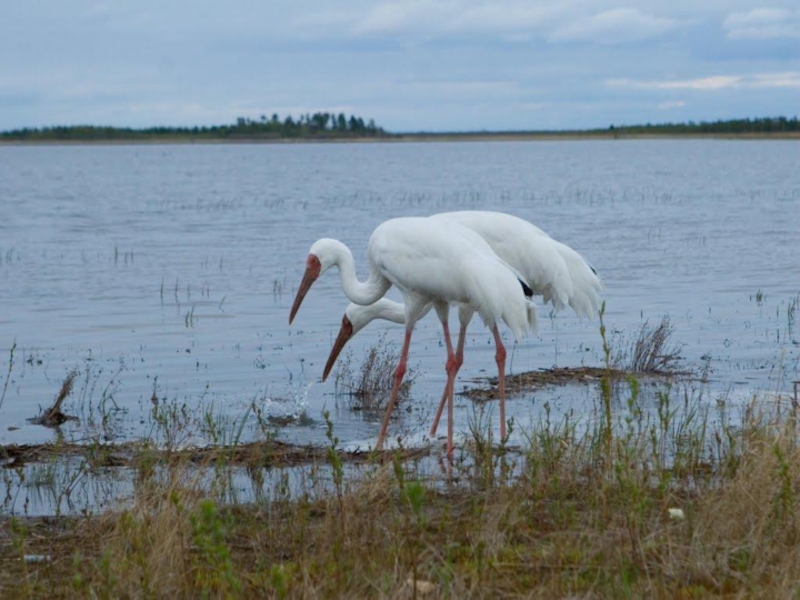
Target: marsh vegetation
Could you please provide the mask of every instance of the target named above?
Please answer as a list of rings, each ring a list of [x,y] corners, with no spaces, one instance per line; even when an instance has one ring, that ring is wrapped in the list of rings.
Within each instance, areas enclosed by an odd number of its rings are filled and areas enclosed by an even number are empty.
[[[0,210],[0,278],[6,315],[0,320],[0,449],[0,596],[178,597],[460,596],[788,596],[798,578],[795,546],[798,479],[793,381],[800,379],[796,266],[800,179],[787,143],[696,140],[601,142],[556,143],[53,146],[0,146],[0,177],[6,191]],[[381,392],[395,360],[375,346],[381,330],[374,324],[354,339],[348,378],[319,382],[345,302],[332,276],[305,302],[303,318],[288,329],[285,319],[309,241],[333,233],[359,249],[377,223],[391,216],[490,207],[527,217],[589,257],[609,284],[602,328],[542,310],[539,333],[510,352],[509,370],[517,385],[508,406],[510,436],[499,441],[492,380],[495,370],[493,340],[477,322],[470,330],[457,391],[479,390],[486,397],[456,396],[456,457],[452,466],[442,459],[441,441],[424,439],[443,386],[444,349],[436,320],[419,323],[410,359],[418,374],[391,427],[393,448],[379,454],[368,451],[379,426]],[[27,421],[56,402],[70,379],[59,410],[76,418],[51,429]],[[358,389],[375,390],[376,411],[369,409]],[[392,327],[382,347],[390,351],[401,330]],[[715,177],[697,166],[713,160]]]
[[[255,402],[240,420],[224,420],[209,410],[199,418],[153,393],[151,436],[137,443],[73,445],[1,449],[6,497],[39,490],[59,496],[55,517],[26,517],[26,510],[0,518],[0,588],[9,596],[89,597],[268,597],[285,598],[377,596],[399,597],[622,596],[790,595],[796,591],[798,564],[800,464],[797,397],[753,398],[744,405],[728,405],[722,397],[713,409],[693,386],[652,356],[676,356],[667,319],[636,331],[625,371],[606,365],[591,382],[595,399],[584,415],[546,416],[512,442],[493,438],[493,426],[482,410],[474,412],[453,464],[446,461],[437,446],[366,453],[343,450],[328,412],[324,412],[327,446],[302,448],[278,442]],[[110,469],[128,473],[130,485],[122,506],[63,514],[80,479],[108,479]],[[357,364],[351,354],[340,375],[380,393],[398,352],[382,338]],[[655,405],[641,393],[647,375],[635,370],[644,364],[659,365],[650,371],[669,380],[657,393]],[[244,443],[240,435],[247,417],[258,420],[259,441]],[[65,398],[77,374],[71,372],[56,398]],[[202,432],[212,445],[185,447]],[[244,480],[253,493],[240,496]]]
[[[358,362],[350,349],[338,360],[333,374],[334,378],[335,394],[344,398],[349,408],[356,411],[368,411],[372,413],[382,413],[388,402],[394,379],[394,374],[400,356],[395,344],[386,340],[386,333],[382,333],[376,343],[367,348],[362,359]],[[398,393],[398,402],[407,401],[416,377],[416,369],[412,367],[407,371]]]
[[[631,379],[610,433],[600,415],[543,421],[527,433],[525,445],[509,447],[492,439],[492,428],[478,419],[452,466],[432,467],[422,458],[397,449],[368,457],[357,471],[345,469],[352,456],[342,451],[333,431],[326,451],[308,454],[302,478],[281,474],[268,445],[248,449],[246,458],[235,459],[235,450],[201,458],[177,455],[163,462],[142,450],[132,461],[137,481],[125,505],[105,512],[52,518],[5,517],[0,524],[0,587],[7,596],[96,597],[253,597],[301,598],[343,596],[435,597],[560,596],[706,596],[727,595],[785,597],[795,593],[800,568],[797,553],[800,473],[795,410],[755,399],[739,414],[714,415],[690,393],[676,389],[661,396],[656,414],[641,404],[636,379]],[[243,504],[224,499],[231,469],[240,461],[263,495]],[[102,469],[101,462],[86,462],[85,471]]]

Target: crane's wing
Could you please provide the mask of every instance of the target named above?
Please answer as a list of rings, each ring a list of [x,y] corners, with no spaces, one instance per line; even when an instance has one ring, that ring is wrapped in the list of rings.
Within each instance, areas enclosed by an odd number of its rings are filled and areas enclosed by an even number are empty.
[[[542,295],[545,303],[551,303],[557,311],[568,305],[580,316],[592,317],[598,312],[600,304],[600,293],[605,289],[592,266],[579,254],[568,246],[551,238],[542,230],[524,219],[503,213],[486,211],[460,211],[435,215],[431,218],[456,222],[475,231],[487,242],[495,253],[520,274],[536,294]]]

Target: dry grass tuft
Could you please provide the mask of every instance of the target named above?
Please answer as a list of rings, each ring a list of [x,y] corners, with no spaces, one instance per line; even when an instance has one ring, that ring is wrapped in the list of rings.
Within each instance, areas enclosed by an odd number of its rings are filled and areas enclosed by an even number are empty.
[[[658,325],[652,327],[648,321],[643,323],[630,343],[623,337],[620,345],[625,349],[616,352],[612,359],[610,346],[605,345],[603,350],[608,350],[607,367],[555,367],[543,370],[506,375],[506,389],[509,394],[516,394],[552,385],[561,385],[608,380],[609,384],[622,381],[632,375],[646,375],[655,377],[692,376],[691,372],[680,370],[683,360],[681,344],[672,342],[674,328],[668,316],[664,316]],[[497,377],[491,377],[486,379],[491,387],[485,388],[474,387],[457,393],[473,400],[485,401],[498,399]]]
[[[681,345],[672,343],[671,338],[675,330],[668,316],[664,316],[658,325],[651,326],[648,320],[642,324],[626,352],[620,352],[615,356],[614,363],[618,368],[623,368],[628,371],[634,373],[665,375],[678,373],[680,364],[683,359]]]
[[[399,351],[394,343],[386,341],[386,333],[380,336],[377,342],[366,351],[364,358],[360,365],[355,365],[351,351],[340,359],[334,372],[334,378],[336,393],[346,395],[348,399],[348,407],[352,410],[379,413],[384,410],[388,401],[394,381],[394,374],[400,358]],[[398,396],[399,401],[408,398],[416,376],[414,370],[409,367],[401,384]]]

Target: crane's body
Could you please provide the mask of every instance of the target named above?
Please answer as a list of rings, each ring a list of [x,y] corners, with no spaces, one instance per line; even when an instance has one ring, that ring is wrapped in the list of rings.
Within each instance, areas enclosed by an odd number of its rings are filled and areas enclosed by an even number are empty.
[[[600,307],[600,295],[604,287],[595,270],[580,254],[565,244],[559,242],[531,223],[515,216],[497,212],[481,211],[460,211],[433,215],[430,220],[461,225],[478,234],[499,258],[512,267],[527,283],[535,294],[541,294],[546,303],[551,303],[556,311],[570,305],[579,317],[595,317]],[[402,323],[403,305],[384,298],[374,306],[349,305],[346,310],[341,329],[327,362],[323,376],[324,381],[347,340],[374,319],[383,319]],[[459,311],[460,330],[454,366],[457,372],[463,362],[463,351],[466,329],[473,315],[470,305],[462,304]],[[434,436],[446,400],[453,390],[445,389],[430,432]]]
[[[409,298],[416,305],[437,300],[478,312],[485,324],[490,328],[503,319],[518,340],[536,325],[535,312],[523,292],[527,284],[502,260],[497,256],[486,241],[472,230],[455,222],[437,222],[427,218],[410,217],[390,220],[381,224],[373,233],[369,242],[370,259],[378,270],[400,290],[407,305]]]
[[[505,437],[504,400],[504,376],[505,352],[497,326],[500,319],[507,324],[518,340],[536,326],[535,309],[528,296],[533,292],[514,270],[494,253],[488,243],[475,232],[455,222],[416,217],[387,220],[376,228],[368,241],[369,275],[365,283],[356,279],[353,255],[343,243],[327,238],[316,241],[310,249],[305,272],[290,314],[291,323],[305,295],[318,277],[332,266],[338,266],[343,289],[350,300],[356,304],[369,305],[381,299],[391,285],[395,285],[403,295],[406,333],[390,399],[377,444],[378,449],[382,446],[399,387],[405,373],[411,334],[416,323],[433,305],[442,323],[448,352],[447,368],[450,409],[452,414],[452,381],[457,370],[447,323],[450,304],[455,305],[462,311],[478,312],[487,327],[491,329],[497,346],[496,358],[501,388],[501,435]],[[452,453],[452,418],[448,438],[448,453]]]

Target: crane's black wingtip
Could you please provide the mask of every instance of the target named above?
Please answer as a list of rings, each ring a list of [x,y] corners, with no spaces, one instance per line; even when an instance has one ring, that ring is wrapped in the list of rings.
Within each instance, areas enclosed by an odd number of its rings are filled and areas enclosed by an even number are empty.
[[[527,298],[532,298],[533,294],[533,290],[528,286],[526,282],[521,279],[517,278],[520,283],[522,287],[524,294]]]

